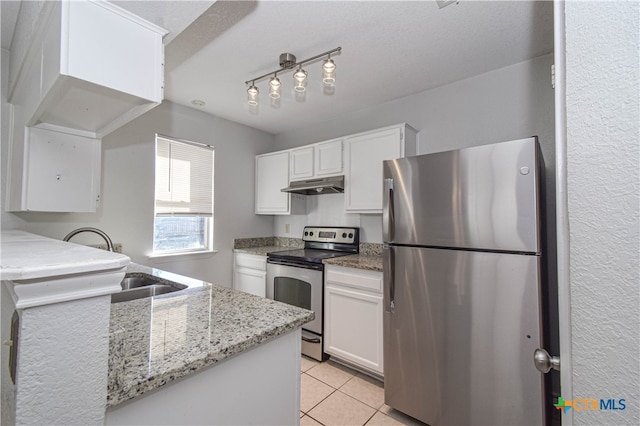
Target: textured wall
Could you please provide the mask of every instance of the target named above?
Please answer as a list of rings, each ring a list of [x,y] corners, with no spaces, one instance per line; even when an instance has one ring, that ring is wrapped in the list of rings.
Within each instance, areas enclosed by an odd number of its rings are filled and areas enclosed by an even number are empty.
[[[110,295],[24,309],[21,314],[16,403],[16,424],[49,424],[53,418],[57,424],[71,425],[78,424],[103,424],[106,406],[109,339]]]
[[[571,308],[573,365],[573,398],[626,398],[627,408],[623,411],[574,411],[574,421],[578,424],[640,424],[640,382],[639,215],[640,195],[639,174],[639,72],[640,68],[639,51],[639,3],[635,1],[605,2],[571,2],[566,2],[567,140],[570,240]]]
[[[197,110],[166,102],[105,137],[102,142],[102,182],[101,205],[96,213],[69,213],[63,214],[30,212],[22,213],[0,213],[3,229],[19,229],[53,238],[60,239],[73,229],[83,226],[95,226],[107,232],[114,242],[123,244],[123,253],[131,257],[132,261],[226,286],[232,285],[232,242],[234,238],[272,236],[273,217],[254,214],[254,155],[273,150],[273,136],[253,128],[215,117]],[[156,132],[170,137],[212,144],[215,149],[214,246],[218,253],[178,256],[150,260],[147,256],[152,252],[154,207],[154,140]],[[74,237],[74,242],[93,244],[101,242],[96,235],[87,234]],[[2,153],[6,151],[6,140],[2,139]],[[3,163],[3,182],[6,167]]]
[[[403,122],[407,122],[419,132],[419,154],[523,138],[538,135],[546,165],[546,185],[549,199],[554,200],[555,194],[554,94],[551,85],[550,69],[553,61],[552,55],[546,55],[538,58],[495,70],[476,76],[348,114],[329,122],[318,123],[276,135],[277,149],[286,149]],[[382,231],[380,215],[369,215],[345,214],[342,205],[321,196],[309,208],[311,217],[299,216],[274,217],[274,234],[280,236],[298,236],[308,219],[315,219],[314,210],[321,209],[324,216],[331,215],[340,225],[361,227],[361,241],[378,243],[382,241]],[[550,203],[547,210],[551,241],[555,240],[555,204]],[[291,235],[284,234],[285,223],[291,224]]]

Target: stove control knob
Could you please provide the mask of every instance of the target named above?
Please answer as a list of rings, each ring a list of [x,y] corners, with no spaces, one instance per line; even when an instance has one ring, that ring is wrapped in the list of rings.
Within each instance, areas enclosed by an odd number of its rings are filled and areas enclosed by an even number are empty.
[[[353,233],[349,233],[348,236],[349,238],[353,238]]]
[[[313,236],[313,231],[312,231],[308,234],[311,236]]]
[[[342,233],[342,238],[346,238],[347,236],[347,234],[346,233]]]
[[[304,234],[306,236],[310,235],[309,234],[308,231],[305,231]]]

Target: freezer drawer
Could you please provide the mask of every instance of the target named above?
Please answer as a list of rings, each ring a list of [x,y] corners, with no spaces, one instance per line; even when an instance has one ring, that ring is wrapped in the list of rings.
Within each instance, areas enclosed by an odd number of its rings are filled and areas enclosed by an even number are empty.
[[[532,361],[533,352],[541,345],[539,297],[539,256],[391,246],[384,250],[385,269],[384,280],[384,355],[385,403],[431,425],[543,424],[543,380]]]

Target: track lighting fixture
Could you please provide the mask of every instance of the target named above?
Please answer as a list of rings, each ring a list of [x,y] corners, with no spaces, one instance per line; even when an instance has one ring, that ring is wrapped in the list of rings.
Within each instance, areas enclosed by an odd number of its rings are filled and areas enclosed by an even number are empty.
[[[295,56],[289,53],[282,53],[279,58],[281,68],[245,82],[247,86],[247,101],[250,106],[254,106],[258,105],[259,90],[255,83],[267,77],[271,76],[269,83],[269,95],[272,99],[276,99],[280,98],[281,82],[277,75],[282,72],[297,68],[293,75],[294,83],[294,90],[301,94],[306,90],[307,82],[308,72],[302,68],[302,64],[313,62],[325,57],[322,67],[323,75],[323,84],[332,86],[335,82],[335,70],[336,66],[334,62],[331,58],[331,54],[339,54],[341,51],[341,46],[334,49],[298,62]]]

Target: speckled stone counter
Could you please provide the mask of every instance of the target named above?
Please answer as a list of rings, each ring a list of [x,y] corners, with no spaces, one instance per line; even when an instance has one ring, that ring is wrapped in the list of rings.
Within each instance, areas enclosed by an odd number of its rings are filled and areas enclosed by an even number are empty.
[[[265,256],[270,252],[287,250],[304,247],[304,243],[302,239],[281,237],[259,237],[257,238],[249,238],[235,239],[233,244],[234,252],[238,252]]]
[[[304,242],[300,239],[276,237],[262,237],[260,238],[254,238],[238,239],[234,240],[234,252],[239,252],[265,256],[270,252],[285,250],[304,247]],[[359,248],[359,254],[339,257],[325,260],[323,263],[366,270],[383,271],[382,258],[382,244],[376,243],[360,243]]]
[[[268,245],[270,246],[249,247],[247,248],[238,248],[234,249],[234,252],[252,254],[256,255],[265,256],[270,252],[280,251],[285,250],[289,250],[290,248],[279,246]]]
[[[213,365],[262,343],[292,331],[313,319],[313,312],[212,284],[132,263],[128,269],[130,275],[151,275],[164,282],[186,284],[189,288],[176,293],[124,302],[111,304],[109,373],[107,406],[114,406],[204,368]]]
[[[326,259],[322,262],[325,264],[367,270],[378,271],[383,272],[383,267],[382,256],[376,256],[361,254],[357,254],[328,259]]]

